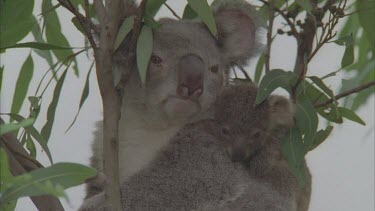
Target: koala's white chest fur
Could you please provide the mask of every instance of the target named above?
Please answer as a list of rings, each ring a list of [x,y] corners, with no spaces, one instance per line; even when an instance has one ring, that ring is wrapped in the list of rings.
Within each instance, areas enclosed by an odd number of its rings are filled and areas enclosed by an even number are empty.
[[[126,127],[119,131],[119,136],[120,140],[119,144],[120,150],[119,148],[120,156],[119,154],[120,166],[119,168],[120,172],[120,177],[121,181],[125,181],[128,178],[134,174],[147,166],[154,158],[159,150],[166,145],[173,135],[178,131],[179,127],[175,126],[164,130],[152,130],[144,128],[136,128]]]

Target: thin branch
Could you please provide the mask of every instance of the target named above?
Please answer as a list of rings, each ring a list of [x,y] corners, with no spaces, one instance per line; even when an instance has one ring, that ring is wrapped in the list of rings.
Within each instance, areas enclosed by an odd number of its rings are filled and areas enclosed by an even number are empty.
[[[165,2],[164,4],[175,17],[180,20],[183,19],[172,9],[174,8],[172,8]]]
[[[267,33],[267,43],[265,55],[265,71],[266,73],[270,72],[270,57],[272,40],[273,26],[275,15],[275,8],[273,0],[270,0],[269,11],[269,25]]]
[[[313,106],[316,108],[321,107],[323,107],[331,103],[335,100],[337,100],[344,97],[348,96],[352,94],[357,93],[363,90],[373,86],[375,85],[375,81],[374,81],[362,85],[352,89],[341,93],[335,96],[335,97],[324,102]]]

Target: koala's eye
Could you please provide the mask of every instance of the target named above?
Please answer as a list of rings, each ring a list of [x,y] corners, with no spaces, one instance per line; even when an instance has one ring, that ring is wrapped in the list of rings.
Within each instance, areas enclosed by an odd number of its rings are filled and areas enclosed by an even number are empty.
[[[221,133],[224,135],[228,136],[230,133],[228,129],[229,128],[224,127],[221,129]]]
[[[153,55],[151,57],[151,62],[155,64],[159,64],[163,61],[162,60],[160,57]]]
[[[258,131],[254,133],[253,136],[255,138],[259,138],[261,134],[260,135],[260,131]]]
[[[215,65],[210,67],[210,71],[213,73],[218,73],[219,69],[218,65]]]

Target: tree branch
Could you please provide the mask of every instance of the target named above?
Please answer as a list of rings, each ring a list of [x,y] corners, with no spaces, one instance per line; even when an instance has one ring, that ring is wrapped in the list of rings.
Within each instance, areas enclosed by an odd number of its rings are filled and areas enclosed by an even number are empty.
[[[15,176],[23,174],[39,168],[43,167],[41,164],[28,154],[14,134],[9,133],[0,137],[0,145],[6,152],[9,159],[9,165],[11,173]],[[50,210],[63,211],[64,209],[61,204],[59,200],[55,197],[50,195],[45,195],[41,196],[34,196],[30,197],[32,201],[39,210]],[[0,117],[0,125],[5,123]]]
[[[182,19],[169,5],[165,2],[164,4],[168,9],[177,19],[181,20]]]
[[[348,96],[352,94],[357,93],[363,90],[373,86],[375,85],[375,81],[374,81],[362,85],[352,89],[341,93],[335,96],[335,97],[324,102],[313,106],[316,108],[323,107],[331,103],[335,100],[337,100],[344,97]]]

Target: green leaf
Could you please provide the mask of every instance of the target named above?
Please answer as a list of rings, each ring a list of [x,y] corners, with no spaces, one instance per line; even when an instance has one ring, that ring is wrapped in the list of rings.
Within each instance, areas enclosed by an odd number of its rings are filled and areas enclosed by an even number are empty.
[[[69,63],[67,67],[61,76],[56,85],[54,91],[52,100],[50,104],[49,105],[47,112],[47,121],[43,127],[41,131],[41,134],[48,143],[50,137],[52,128],[54,123],[56,110],[60,96],[60,95],[64,81],[70,65],[72,63]]]
[[[54,78],[57,82],[56,71],[53,65],[54,65],[51,51],[47,50],[42,50],[34,48],[33,47],[34,52],[36,52],[40,57],[44,58],[52,69],[54,77]],[[37,43],[42,43],[46,44],[46,43],[43,37],[41,29],[38,22],[34,16],[33,15],[34,23],[35,23],[33,29],[32,28],[32,33]]]
[[[343,117],[350,120],[358,123],[365,126],[366,124],[360,117],[351,110],[344,107],[338,107],[338,109],[340,113],[342,116]]]
[[[7,46],[12,45],[23,39],[31,30],[33,26],[32,15],[34,4],[34,0],[29,0],[25,1],[21,0],[1,0],[0,3],[0,46]]]
[[[299,129],[304,135],[304,143],[306,151],[311,148],[311,146],[315,137],[318,126],[318,117],[316,112],[313,106],[307,97],[303,95],[299,95],[297,99],[296,108],[296,115],[295,113],[296,124]]]
[[[331,42],[333,42],[337,44],[338,45],[342,45],[340,46],[346,45],[344,46],[349,46],[354,44],[354,41],[353,34],[352,34],[345,36],[341,37],[338,39],[334,41]]]
[[[332,90],[325,85],[323,81],[319,78],[315,76],[311,76],[307,78],[311,79],[314,84],[315,84],[329,96],[332,98],[336,97],[335,96]]]
[[[189,4],[187,4],[185,8],[183,13],[183,17],[181,18],[186,19],[190,19],[190,20],[194,19],[198,17],[198,14],[193,10]]]
[[[44,19],[45,21],[45,29],[46,37],[49,45],[50,44],[60,46],[70,46],[70,45],[67,39],[62,32],[60,22],[57,14],[56,11],[50,11],[50,12],[46,14]],[[59,61],[63,61],[67,59],[69,56],[73,54],[73,52],[71,49],[65,50],[60,50],[52,49],[53,52]],[[52,8],[53,7],[50,1],[44,1],[45,8],[44,9]],[[78,70],[76,66],[77,64],[76,60],[74,60],[74,63],[73,67],[75,71],[75,73],[78,77],[79,73]]]
[[[207,26],[212,34],[216,37],[217,37],[217,30],[215,20],[211,9],[206,0],[187,0],[190,6],[198,15]]]
[[[89,94],[89,78],[94,65],[94,62],[93,62],[87,74],[86,79],[85,85],[82,93],[80,101],[79,108],[75,117],[71,124],[66,131],[67,132],[74,124],[79,114],[81,109]]]
[[[35,160],[36,156],[36,148],[34,143],[31,137],[27,132],[26,135],[26,147],[29,151],[30,156],[32,156]]]
[[[0,193],[2,193],[8,188],[8,184],[9,184],[13,177],[13,176],[10,171],[9,164],[9,162],[7,154],[4,149],[3,150],[0,146],[0,183],[3,185],[0,185]]]
[[[155,29],[157,29],[161,27],[161,24],[156,21],[153,17],[154,16],[152,16],[146,11],[144,15],[144,20],[146,24],[147,25],[152,28]]]
[[[74,49],[70,47],[66,47],[54,45],[44,43],[32,42],[26,42],[24,43],[19,43],[14,45],[3,47],[0,48],[1,49],[19,48],[32,48],[42,50],[59,50]]]
[[[312,9],[312,6],[309,0],[296,0],[296,3],[301,7],[308,13],[311,13]]]
[[[134,16],[129,16],[131,17],[126,18],[120,27],[118,31],[114,45],[114,48],[115,50],[118,49],[118,48],[125,38],[128,33],[132,30],[134,23]]]
[[[23,196],[35,196],[47,194],[51,194],[57,196],[61,196],[64,194],[63,189],[65,189],[82,184],[88,179],[96,175],[96,170],[92,168],[78,164],[72,163],[59,163],[49,167],[38,169],[31,172],[25,175],[17,176],[11,186],[1,195],[0,200],[1,203],[5,203],[9,201],[17,199]]]
[[[5,134],[19,130],[21,128],[25,128],[25,127],[33,125],[33,124],[35,121],[35,119],[31,118],[29,119],[24,119],[18,123],[1,124],[0,127],[0,136],[4,135]]]
[[[256,64],[256,69],[255,73],[254,80],[256,83],[259,83],[261,76],[262,75],[265,63],[265,56],[263,53],[259,58],[257,65]]]
[[[346,47],[341,63],[341,67],[344,68],[352,64],[354,60],[354,46],[352,45],[350,45]]]
[[[367,39],[371,45],[374,53],[375,51],[375,28],[374,24],[375,16],[375,1],[371,0],[363,0],[359,1],[356,1],[357,10],[359,11],[358,15],[359,17],[359,21],[364,30],[364,34],[366,35]]]
[[[51,154],[47,145],[47,143],[43,136],[31,125],[23,128],[26,130],[27,134],[28,133],[39,143],[42,148],[46,153],[51,163],[53,163],[53,162]],[[22,122],[25,118],[17,114],[11,113],[5,115],[8,115],[14,119],[18,122]]]
[[[11,109],[11,113],[19,113],[20,110],[26,97],[27,92],[29,87],[29,85],[33,76],[34,66],[33,60],[31,54],[29,54],[29,55],[22,66],[16,84],[15,92],[14,93],[12,105]]]
[[[327,128],[323,130],[323,129],[318,131],[313,142],[311,146],[310,151],[316,148],[317,147],[326,140],[331,133],[333,129],[333,126],[328,126]]]
[[[294,127],[289,132],[285,137],[281,138],[281,149],[287,161],[292,172],[296,177],[300,185],[300,186],[304,187],[306,183],[306,171],[304,163],[304,157],[306,153],[306,152],[305,148],[303,144],[302,135],[298,128]]]
[[[145,84],[146,76],[147,71],[150,58],[152,53],[153,43],[153,36],[151,28],[146,25],[144,25],[141,30],[137,45],[136,58],[137,56],[137,64],[142,83]]]
[[[154,17],[161,7],[166,1],[167,0],[149,0],[146,5],[146,11],[153,17]]]
[[[258,104],[262,102],[276,89],[280,87],[284,88],[288,91],[290,91],[290,89],[295,82],[297,75],[294,73],[289,71],[285,71],[280,69],[275,69],[273,70],[272,70],[263,77],[259,85],[259,87],[256,99],[256,104]]]
[[[78,31],[80,31],[84,36],[85,34],[84,30],[79,22],[77,17],[73,17],[71,20],[71,21],[74,25]]]

